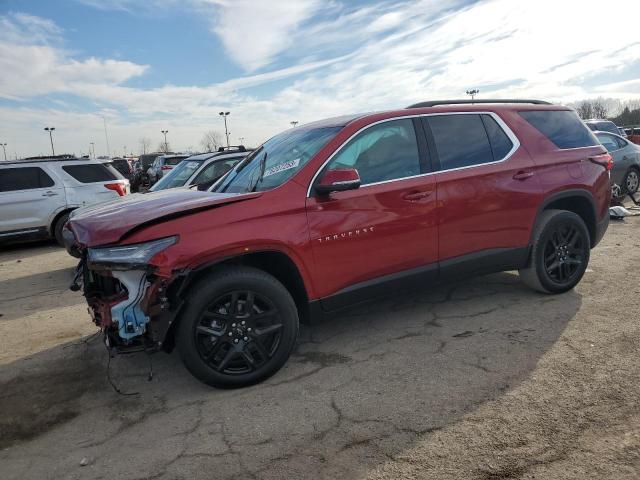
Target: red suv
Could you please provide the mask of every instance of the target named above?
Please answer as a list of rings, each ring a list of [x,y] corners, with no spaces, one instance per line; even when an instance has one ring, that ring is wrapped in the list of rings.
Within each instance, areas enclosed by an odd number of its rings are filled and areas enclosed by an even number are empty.
[[[74,287],[82,285],[95,323],[103,329],[107,345],[119,351],[178,348],[186,367],[203,382],[220,387],[240,387],[264,380],[283,366],[295,346],[299,322],[310,322],[340,308],[409,288],[426,288],[430,282],[517,269],[525,283],[544,293],[562,293],[574,287],[585,273],[591,250],[607,230],[611,158],[572,109],[539,101],[495,100],[471,104],[464,101],[425,102],[398,110],[333,118],[291,129],[268,140],[208,191],[162,191],[74,211],[64,232],[69,252],[81,258]]]

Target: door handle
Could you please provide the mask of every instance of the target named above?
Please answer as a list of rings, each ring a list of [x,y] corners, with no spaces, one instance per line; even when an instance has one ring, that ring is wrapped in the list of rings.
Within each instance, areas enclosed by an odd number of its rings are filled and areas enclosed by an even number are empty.
[[[429,197],[432,193],[432,191],[416,191],[409,193],[405,194],[402,198],[405,200],[410,201],[418,201],[425,198]]]
[[[523,181],[533,176],[534,174],[533,172],[529,171],[520,171],[513,175],[513,179]]]
[[[47,197],[57,196],[58,194],[54,192],[50,191],[48,191],[44,193],[43,192],[42,196]]]

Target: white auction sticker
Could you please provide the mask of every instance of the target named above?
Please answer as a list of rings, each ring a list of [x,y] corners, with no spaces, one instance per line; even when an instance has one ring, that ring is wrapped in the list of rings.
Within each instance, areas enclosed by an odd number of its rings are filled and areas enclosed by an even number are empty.
[[[300,158],[296,158],[298,159],[291,160],[271,167],[264,172],[263,178],[276,174],[280,172],[298,167],[300,162]]]

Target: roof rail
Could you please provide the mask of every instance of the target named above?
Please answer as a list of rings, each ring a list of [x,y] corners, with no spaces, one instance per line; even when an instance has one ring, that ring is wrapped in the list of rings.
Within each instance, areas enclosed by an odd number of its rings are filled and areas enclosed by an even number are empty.
[[[420,102],[404,108],[414,108],[431,107],[441,105],[452,105],[475,104],[511,103],[543,105],[550,105],[551,103],[546,101],[530,99],[492,99],[468,100],[440,100]]]
[[[241,152],[247,151],[246,147],[243,145],[231,145],[227,147],[222,146],[218,147],[217,152],[222,152],[232,150],[237,150]]]
[[[79,161],[86,161],[91,159],[85,158],[79,158],[75,156],[71,155],[61,155],[53,157],[51,156],[47,157],[47,156],[30,157],[14,160],[0,161],[0,165],[17,164],[34,163],[38,163],[57,162],[78,160]]]

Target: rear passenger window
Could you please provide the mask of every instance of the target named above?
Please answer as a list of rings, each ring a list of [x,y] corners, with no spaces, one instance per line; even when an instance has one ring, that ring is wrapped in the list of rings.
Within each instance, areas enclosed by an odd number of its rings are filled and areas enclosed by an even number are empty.
[[[493,154],[494,161],[498,161],[504,159],[513,147],[513,143],[502,128],[499,125],[494,118],[489,115],[482,115],[481,117],[485,127]]]
[[[439,159],[441,171],[493,162],[494,158],[485,127],[480,115],[474,114],[454,114],[450,115],[440,115],[427,117],[433,135]]]
[[[16,191],[43,188],[47,188],[53,186],[54,182],[48,174],[40,167],[23,167],[21,168],[14,168],[0,169],[0,192]]]
[[[91,183],[115,180],[118,178],[101,164],[84,164],[82,165],[68,165],[62,166],[62,169],[78,181],[82,183]]]
[[[580,119],[574,111],[560,111],[538,110],[536,111],[522,111],[518,113],[528,122],[543,134],[560,149],[567,149],[593,146],[598,145],[597,139]]]

